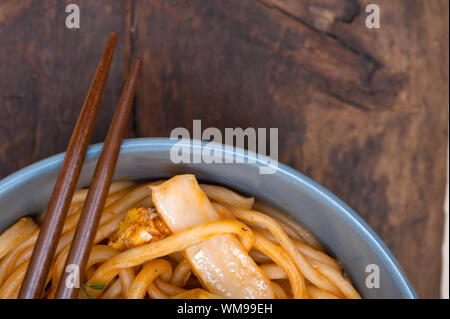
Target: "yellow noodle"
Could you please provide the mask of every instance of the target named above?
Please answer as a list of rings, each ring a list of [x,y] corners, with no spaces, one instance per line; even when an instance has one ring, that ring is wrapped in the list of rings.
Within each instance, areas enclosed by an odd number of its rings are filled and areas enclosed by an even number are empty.
[[[174,285],[179,287],[183,287],[189,278],[191,274],[191,268],[188,261],[184,258],[177,266],[174,270],[173,275],[171,279],[171,283]]]
[[[223,220],[215,222],[207,223],[197,226],[188,228],[161,240],[125,251],[104,263],[97,271],[93,278],[87,283],[90,285],[103,285],[109,283],[118,273],[123,268],[133,267],[157,258],[162,257],[175,252],[184,250],[189,247],[197,244],[213,236],[230,233],[234,233],[239,236],[244,247],[248,250],[251,248],[254,240],[253,234],[249,228],[244,224],[234,220]],[[98,295],[99,292],[91,289],[93,295]]]
[[[318,287],[329,291],[337,295],[341,295],[341,294],[337,287],[330,282],[325,276],[315,270],[308,262],[292,241],[287,235],[279,224],[272,218],[264,214],[259,212],[240,209],[230,207],[230,209],[235,216],[239,219],[263,225],[271,232],[295,263],[303,275],[311,282]]]
[[[119,273],[119,277],[122,289],[122,294],[124,297],[128,296],[131,287],[133,282],[134,281],[136,276],[133,268],[125,268],[127,269],[122,269]]]
[[[0,299],[15,299],[18,292],[21,284],[25,275],[26,270],[28,266],[29,261],[26,261],[16,270],[12,273],[4,283],[0,289]]]
[[[277,300],[278,299],[288,299],[288,296],[284,289],[278,284],[276,282],[272,281],[271,282],[272,288],[274,291]]]
[[[127,189],[136,185],[138,183],[135,181],[114,181],[116,182],[112,182],[108,191],[108,195],[110,195],[123,190]],[[72,203],[80,202],[85,201],[89,189],[87,188],[82,188],[84,189],[80,189],[75,192],[72,198]]]
[[[286,252],[278,245],[270,241],[260,234],[254,231],[255,241],[254,245],[255,249],[260,250],[272,259],[276,263],[285,270],[286,273],[291,285],[292,294],[294,298],[302,299],[306,299],[307,295],[305,282],[303,277],[298,270],[294,262],[290,258]]]
[[[153,299],[168,299],[171,297],[169,296],[163,292],[152,282],[149,286],[149,287],[147,291],[148,295]]]
[[[161,291],[170,296],[182,293],[186,291],[186,289],[181,288],[171,284],[161,279],[157,278],[154,282]]]
[[[28,218],[22,218],[8,229],[4,233],[0,235],[0,260],[12,250],[23,242],[27,240],[29,235],[36,230],[38,226],[31,220],[33,219],[26,217]]]
[[[338,297],[334,295],[329,292],[316,287],[315,286],[307,285],[307,290],[309,295],[311,299],[338,299]]]
[[[0,287],[7,278],[10,273],[15,270],[14,265],[23,252],[25,250],[32,245],[33,245],[36,240],[40,230],[36,230],[26,241],[22,243],[11,251],[8,255],[3,258],[0,263]]]
[[[152,194],[146,184],[135,189],[118,200],[104,210],[100,222],[100,227],[96,235],[95,244],[106,238],[116,231],[121,220],[123,219],[127,209]],[[68,245],[70,244],[74,235],[75,228],[72,228],[71,230],[62,235],[58,243],[55,255],[56,259],[59,253]],[[13,271],[26,260],[30,258],[34,247],[34,242],[23,251],[20,258],[16,258],[15,263],[12,267]]]
[[[76,227],[77,223],[78,223],[81,212],[81,208],[77,211],[67,217],[64,224],[62,233],[64,234],[65,233]],[[102,216],[106,210],[106,214],[109,214],[110,206],[112,205],[125,196],[130,190],[131,189],[126,189],[121,191],[120,191],[109,196],[106,201],[105,206],[105,208],[102,214]],[[80,202],[80,207],[85,202]]]
[[[299,250],[310,263],[314,260],[318,261],[327,265],[339,271],[341,270],[340,264],[335,260],[329,256],[322,252],[313,248],[302,242],[295,240],[291,239],[292,241]],[[256,229],[267,238],[273,242],[277,242],[277,239],[267,230],[262,228],[256,227]]]
[[[109,246],[103,245],[97,245],[92,248],[86,267],[88,269],[95,264],[102,263],[119,253],[117,250]],[[53,265],[51,272],[52,274],[52,286],[56,289],[59,283],[59,279],[62,275],[64,266],[66,261],[70,246],[66,246],[64,250],[58,257]]]
[[[317,270],[329,278],[329,280],[335,284],[347,298],[352,299],[360,299],[361,297],[357,291],[356,291],[352,285],[347,279],[343,278],[342,273],[324,264],[318,263],[315,265],[317,268]]]
[[[96,270],[96,267],[94,266],[92,266],[86,270],[85,275],[86,279],[88,280],[92,277]]]
[[[122,293],[122,285],[120,280],[118,279],[117,279],[112,282],[112,283],[99,298],[100,299],[118,299],[121,297]]]
[[[84,201],[85,201],[89,188],[83,188],[75,191],[71,201],[71,205],[68,212],[68,216],[80,210]],[[108,196],[112,195],[118,192],[131,188],[138,183],[134,181],[115,181],[117,182],[112,182],[110,188],[108,192]],[[36,217],[36,221],[41,224],[45,216],[46,210]]]
[[[285,223],[290,225],[304,240],[308,244],[312,247],[318,250],[323,250],[318,240],[303,226],[298,223],[287,215],[274,208],[267,204],[257,200],[253,206],[255,210],[258,210],[272,217]]]
[[[254,201],[253,197],[248,198],[241,195],[227,188],[221,186],[204,184],[199,184],[204,193],[213,201],[223,204],[239,208],[250,209],[252,208]]]
[[[144,298],[145,294],[148,289],[150,284],[158,277],[161,275],[167,275],[166,279],[170,278],[172,270],[170,263],[163,259],[156,259],[145,263],[142,269],[138,274],[132,284],[130,288],[129,292],[127,296],[128,299],[140,299]]]
[[[205,288],[192,273],[191,266],[182,252],[191,246],[197,245],[216,236],[231,234],[237,235],[245,249],[269,279],[276,299],[295,298],[331,299],[340,298],[361,298],[344,273],[340,264],[334,259],[323,252],[317,240],[303,227],[286,215],[268,205],[244,196],[222,186],[200,184],[202,191],[208,196],[222,220],[192,227],[154,242],[120,252],[111,247],[99,243],[115,234],[126,215],[128,209],[140,207],[154,208],[149,185],[160,185],[163,180],[144,183],[130,182],[114,182],[110,189],[95,238],[95,245],[92,250],[85,272],[87,296],[81,288],[79,298],[96,297],[104,299],[121,298],[143,298],[147,295],[152,298],[223,298],[205,291]],[[0,298],[17,298],[40,228],[29,218],[23,218],[0,235]],[[52,298],[55,293],[88,189],[83,189],[75,192],[63,229],[47,281],[51,283],[43,297]],[[98,285],[106,288],[102,290],[91,289],[89,285]],[[183,288],[189,280],[189,287],[201,287],[189,290]],[[251,210],[252,206],[263,212]],[[172,263],[175,267],[172,273]]]

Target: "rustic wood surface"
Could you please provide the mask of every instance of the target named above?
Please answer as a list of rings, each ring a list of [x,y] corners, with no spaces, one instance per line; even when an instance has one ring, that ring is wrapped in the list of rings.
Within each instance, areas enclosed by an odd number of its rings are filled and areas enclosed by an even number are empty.
[[[1,0],[0,5],[0,178],[36,161],[65,150],[106,38],[110,31],[120,32],[119,41],[93,136],[93,143],[104,139],[133,55],[141,57],[144,61],[128,136],[168,136],[172,129],[179,126],[191,128],[193,119],[202,119],[202,127],[279,127],[279,160],[311,177],[329,189],[355,209],[377,232],[396,256],[421,297],[439,297],[448,128],[449,5],[447,0],[415,1],[411,0],[375,1],[381,8],[381,29],[366,29],[365,22],[367,0],[189,0],[127,0],[77,1]],[[65,5],[76,2],[81,8],[81,29],[69,31],[65,26]]]

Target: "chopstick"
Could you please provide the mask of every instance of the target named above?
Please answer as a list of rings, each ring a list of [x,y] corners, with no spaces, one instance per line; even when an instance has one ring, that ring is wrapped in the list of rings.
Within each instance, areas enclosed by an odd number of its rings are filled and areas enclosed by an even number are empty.
[[[67,149],[63,164],[58,177],[49,203],[47,212],[43,223],[22,285],[18,297],[25,299],[33,299],[41,297],[65,220],[84,160],[98,110],[115,47],[117,39],[117,33],[111,33],[106,44],[104,51],[95,73]]]
[[[131,108],[141,64],[141,60],[135,59],[132,64],[130,72],[113,119],[110,125],[104,146],[98,162],[96,168],[79,221],[65,265],[65,270],[67,270],[68,265],[78,267],[77,271],[79,279],[82,279],[99,224],[109,188],[111,183],[117,160],[120,149],[121,142]],[[67,284],[68,277],[73,275],[74,272],[64,271],[61,277],[55,298],[60,299],[68,299],[73,298],[77,295],[79,288],[72,285]]]

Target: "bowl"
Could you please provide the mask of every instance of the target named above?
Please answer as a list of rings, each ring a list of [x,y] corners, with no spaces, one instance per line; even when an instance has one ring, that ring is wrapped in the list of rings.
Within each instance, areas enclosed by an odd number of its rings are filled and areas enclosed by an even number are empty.
[[[280,163],[271,164],[278,169],[272,174],[260,174],[260,168],[267,165],[264,159],[251,152],[216,144],[208,144],[211,149],[223,151],[224,158],[232,158],[238,154],[245,159],[245,163],[196,163],[174,164],[170,159],[170,151],[175,144],[191,148],[192,154],[201,154],[207,143],[192,143],[188,140],[182,142],[168,139],[142,138],[125,140],[122,145],[114,177],[115,180],[122,179],[163,178],[183,173],[193,173],[200,180],[224,185],[253,196],[272,205],[285,212],[309,229],[324,246],[327,252],[337,258],[344,266],[354,285],[364,298],[417,298],[416,293],[390,251],[375,233],[352,209],[323,187],[297,171]],[[45,159],[20,170],[0,181],[0,231],[4,230],[22,216],[40,212],[46,208],[64,157],[63,153]],[[79,187],[88,186],[91,179],[103,144],[89,146],[78,184]]]

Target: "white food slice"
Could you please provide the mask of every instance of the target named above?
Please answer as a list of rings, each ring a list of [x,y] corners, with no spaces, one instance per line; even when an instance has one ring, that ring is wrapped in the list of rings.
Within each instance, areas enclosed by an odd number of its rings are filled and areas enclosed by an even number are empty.
[[[185,254],[197,276],[212,293],[229,298],[274,298],[274,294],[269,280],[263,272],[249,256],[236,236],[231,234],[216,236],[201,243],[185,250]],[[220,220],[222,217],[216,210],[200,187],[194,175],[178,175],[160,185],[152,187],[153,201],[160,215],[172,232],[176,233],[186,228],[209,222]]]

